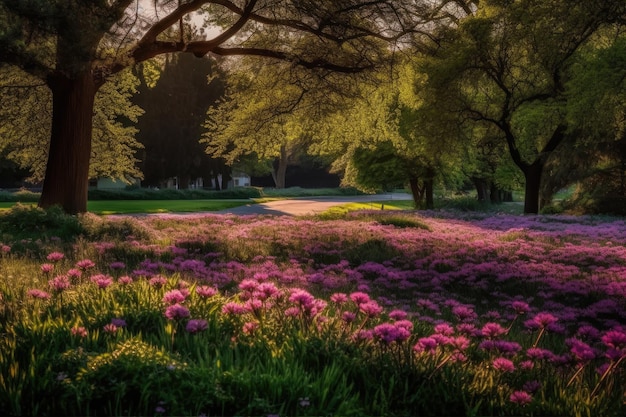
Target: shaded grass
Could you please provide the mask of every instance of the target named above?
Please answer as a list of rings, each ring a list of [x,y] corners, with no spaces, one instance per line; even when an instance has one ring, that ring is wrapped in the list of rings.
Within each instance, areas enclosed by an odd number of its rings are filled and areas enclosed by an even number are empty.
[[[216,211],[222,210],[246,204],[250,204],[251,200],[97,200],[88,202],[88,211],[97,214],[122,214],[145,213],[162,213]],[[13,207],[18,203],[12,202],[0,202],[0,210],[5,211]],[[23,206],[36,206],[36,203],[29,204],[27,203]]]

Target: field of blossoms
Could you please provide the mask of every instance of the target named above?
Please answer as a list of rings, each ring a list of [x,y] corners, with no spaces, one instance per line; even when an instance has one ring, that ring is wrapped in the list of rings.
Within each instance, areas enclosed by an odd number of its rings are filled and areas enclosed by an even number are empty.
[[[208,215],[100,218],[89,214],[81,220],[87,233],[70,240],[42,234],[40,239],[13,240],[3,235],[0,247],[0,409],[3,415],[130,415],[387,416],[624,416],[626,411],[626,221],[587,217],[490,215],[482,213],[361,211],[333,218]]]

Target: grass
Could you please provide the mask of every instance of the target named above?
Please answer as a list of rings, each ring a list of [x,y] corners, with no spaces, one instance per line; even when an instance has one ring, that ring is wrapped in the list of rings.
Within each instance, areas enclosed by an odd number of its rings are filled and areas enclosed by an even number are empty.
[[[199,212],[212,211],[218,211],[258,201],[256,200],[97,200],[88,202],[88,211],[92,213],[105,215],[114,214],[153,213]],[[18,203],[8,202],[0,202],[0,210],[8,211]],[[19,203],[25,206],[35,207],[37,203]]]

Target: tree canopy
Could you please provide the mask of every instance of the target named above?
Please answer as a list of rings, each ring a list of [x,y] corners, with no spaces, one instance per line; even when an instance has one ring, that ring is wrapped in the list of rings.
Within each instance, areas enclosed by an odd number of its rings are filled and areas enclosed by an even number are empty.
[[[136,0],[0,0],[0,61],[20,68],[43,81],[52,92],[52,116],[50,147],[40,205],[44,207],[59,204],[70,213],[86,211],[86,197],[91,149],[94,98],[97,91],[114,74],[128,67],[165,53],[182,52],[202,56],[210,53],[223,56],[244,55],[272,58],[317,71],[322,76],[327,72],[356,73],[376,67],[388,59],[391,50],[412,38],[426,36],[432,28],[454,19],[454,8],[467,7],[466,1],[411,2],[356,0],[317,1],[273,0],[154,0],[149,3]],[[195,12],[201,15],[209,29],[218,28],[217,33],[208,30],[203,34],[186,30],[185,19],[189,19]]]

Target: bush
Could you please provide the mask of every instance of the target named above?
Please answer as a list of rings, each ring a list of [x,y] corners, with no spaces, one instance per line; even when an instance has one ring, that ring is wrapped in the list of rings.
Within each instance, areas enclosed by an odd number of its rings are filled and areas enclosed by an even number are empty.
[[[107,189],[109,190],[90,190],[88,196],[89,200],[180,200],[203,199],[237,199],[260,198],[262,193],[259,189],[252,187],[243,187],[239,188],[231,189],[221,191],[193,189],[185,190],[167,189],[159,190],[144,188],[138,188],[119,190]]]
[[[29,239],[48,239],[54,237],[61,239],[63,241],[71,241],[78,235],[84,231],[77,217],[65,214],[60,207],[53,207],[45,210],[37,207],[26,206],[18,204],[5,213],[0,214],[0,230],[12,240]]]

